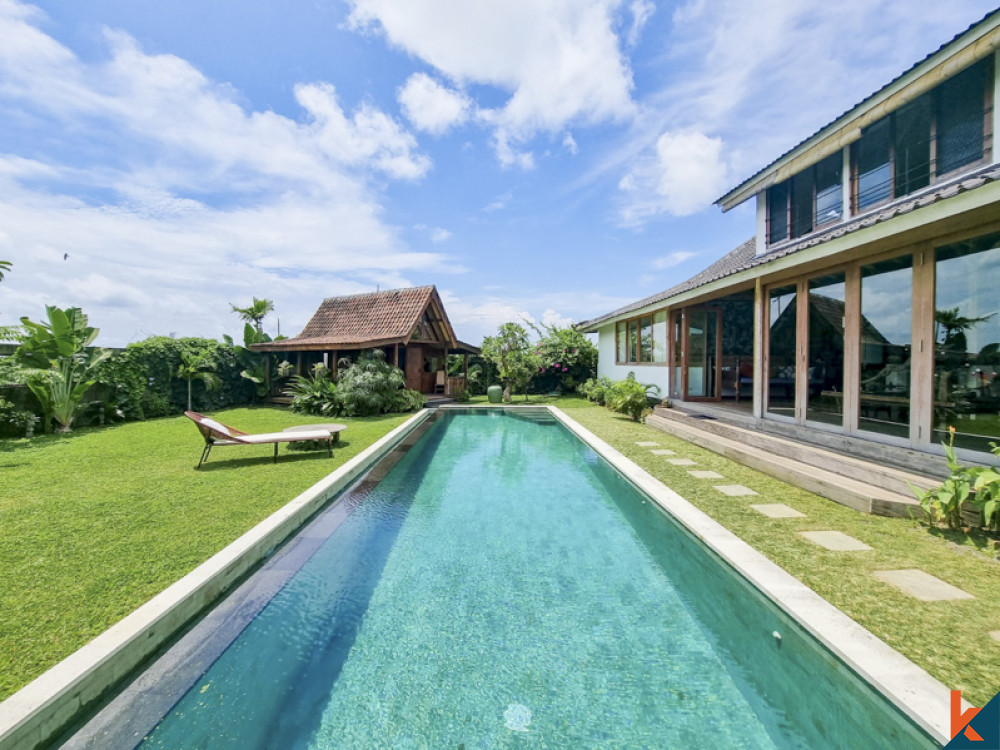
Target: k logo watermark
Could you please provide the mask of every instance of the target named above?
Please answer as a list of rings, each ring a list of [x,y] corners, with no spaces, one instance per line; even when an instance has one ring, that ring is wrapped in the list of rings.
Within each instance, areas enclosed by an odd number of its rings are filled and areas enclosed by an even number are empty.
[[[955,750],[969,748],[977,748],[981,750],[1000,750],[1000,693],[992,699],[982,708],[970,708],[963,712],[961,702],[961,691],[951,691],[950,722],[951,741],[945,746],[946,750]]]

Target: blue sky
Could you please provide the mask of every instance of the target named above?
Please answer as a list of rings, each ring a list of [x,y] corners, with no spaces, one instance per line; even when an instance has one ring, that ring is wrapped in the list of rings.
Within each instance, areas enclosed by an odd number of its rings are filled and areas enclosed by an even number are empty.
[[[254,296],[274,299],[283,334],[297,334],[323,297],[408,285],[437,284],[459,337],[475,344],[502,322],[524,316],[557,324],[589,318],[677,283],[700,270],[754,233],[752,204],[723,215],[711,201],[993,9],[993,3],[962,0],[930,4],[867,0],[816,3],[772,0],[695,0],[673,3],[644,0],[306,0],[282,3],[253,0],[89,0],[85,2],[0,0],[0,258],[15,264],[0,288],[0,325],[43,316],[45,304],[82,307],[102,333],[98,343],[119,346],[152,334],[219,336],[239,330],[228,303],[245,304]]]

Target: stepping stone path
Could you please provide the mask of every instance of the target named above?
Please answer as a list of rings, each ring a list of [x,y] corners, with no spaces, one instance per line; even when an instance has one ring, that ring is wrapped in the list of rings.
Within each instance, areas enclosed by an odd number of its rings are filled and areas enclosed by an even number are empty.
[[[801,536],[812,542],[829,550],[836,551],[871,551],[873,548],[857,539],[838,531],[810,531],[806,532],[798,532]]]
[[[669,463],[676,466],[692,466],[697,464],[697,462],[693,460],[686,458],[668,458],[667,461]]]
[[[638,441],[634,444],[641,447],[655,447],[659,445],[659,443],[651,441]]]
[[[713,488],[730,497],[747,496],[755,496],[759,494],[755,491],[742,485],[735,484],[733,485],[717,485]]]
[[[904,569],[906,570],[874,571],[875,578],[895,586],[904,592],[922,601],[942,601],[947,600],[970,599],[975,598],[966,592],[919,569]]]
[[[784,504],[760,504],[749,506],[754,510],[770,518],[799,518],[806,517],[804,514]]]
[[[687,473],[697,479],[720,479],[724,478],[724,476],[714,471],[704,470],[691,470]]]
[[[658,449],[657,450],[653,450],[650,452],[654,455],[665,456],[671,456],[676,455],[675,451],[667,449]]]

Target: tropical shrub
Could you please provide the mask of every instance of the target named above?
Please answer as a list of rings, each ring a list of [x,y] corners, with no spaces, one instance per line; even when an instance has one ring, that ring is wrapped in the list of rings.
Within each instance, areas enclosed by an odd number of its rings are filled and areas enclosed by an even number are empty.
[[[397,404],[397,392],[405,387],[405,378],[401,369],[385,361],[385,353],[379,349],[363,352],[353,364],[346,360],[340,360],[341,368],[337,385],[339,399],[347,416],[372,416],[392,411]]]
[[[99,329],[88,326],[88,317],[78,308],[61,309],[54,306],[46,306],[47,322],[38,324],[25,317],[20,318],[27,334],[15,354],[19,363],[29,370],[26,381],[42,408],[42,430],[48,433],[52,419],[58,423],[60,432],[70,432],[79,405],[85,394],[96,382],[94,375],[100,362],[108,357],[109,352],[91,346],[99,333]]]
[[[187,350],[180,351],[181,363],[176,372],[177,377],[187,382],[187,410],[192,411],[192,388],[194,380],[200,380],[205,386],[206,390],[211,391],[218,389],[221,384],[219,377],[214,371],[216,366],[209,351],[205,350],[198,352]]]
[[[32,437],[34,425],[40,419],[30,411],[16,408],[15,404],[0,396],[0,436],[9,437]]]
[[[503,400],[510,403],[512,391],[521,387],[527,399],[527,388],[538,369],[538,360],[530,346],[527,331],[517,323],[509,322],[501,325],[496,336],[485,338],[482,345],[482,356],[494,364],[503,386]]]
[[[659,395],[659,387],[653,384],[641,384],[635,378],[634,373],[630,372],[625,380],[613,382],[606,391],[605,398],[605,406],[615,412],[625,414],[635,421],[642,422],[650,411],[650,401]]]
[[[588,378],[585,382],[578,387],[578,391],[590,401],[601,405],[605,405],[607,393],[614,383],[606,375],[596,379],[592,378]]]
[[[967,525],[964,517],[967,504],[979,511],[981,526],[996,531],[1000,531],[1000,470],[996,467],[973,467],[960,464],[955,453],[954,442],[956,431],[954,427],[949,427],[949,443],[942,442],[946,455],[947,464],[950,472],[949,476],[939,487],[923,491],[911,486],[927,518],[934,523],[940,523],[952,528],[961,528]],[[1000,457],[1000,446],[991,442],[992,455]]]
[[[396,392],[391,410],[393,412],[404,413],[420,411],[427,404],[427,397],[423,394],[415,390],[409,389],[403,389]]]
[[[553,326],[531,326],[541,336],[535,346],[534,352],[538,360],[538,368],[532,382],[533,390],[537,392],[549,392],[555,390],[572,393],[584,381],[595,376],[598,358],[597,348],[586,336],[572,327],[564,328]]]
[[[187,382],[177,379],[176,375],[183,363],[183,352],[204,353],[206,365],[218,378],[218,386],[212,393],[198,379],[193,382],[191,406],[194,410],[205,411],[250,403],[253,396],[253,384],[241,377],[242,364],[235,347],[212,339],[152,337],[132,344],[114,354],[98,368],[98,380],[110,389],[109,406],[120,411],[124,419],[133,420],[179,414],[187,406]]]
[[[291,407],[293,411],[308,414],[338,416],[344,410],[339,398],[337,385],[326,374],[314,372],[311,376],[294,375],[285,392],[292,398]]]

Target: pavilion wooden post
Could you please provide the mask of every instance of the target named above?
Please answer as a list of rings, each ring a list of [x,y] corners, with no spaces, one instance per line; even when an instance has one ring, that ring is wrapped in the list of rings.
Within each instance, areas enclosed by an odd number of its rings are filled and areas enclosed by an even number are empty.
[[[303,373],[303,354],[300,350],[297,354],[296,374],[301,376]]]
[[[397,368],[399,365],[399,345],[397,342],[394,346],[394,364]]]
[[[266,389],[265,398],[270,397],[271,393],[271,378],[270,355],[265,353],[265,383]]]
[[[338,378],[338,351],[335,350],[331,352],[331,364],[330,369],[331,373],[331,377],[335,382]]]

